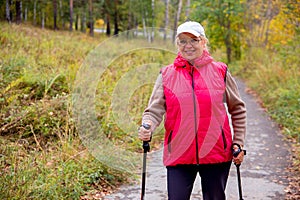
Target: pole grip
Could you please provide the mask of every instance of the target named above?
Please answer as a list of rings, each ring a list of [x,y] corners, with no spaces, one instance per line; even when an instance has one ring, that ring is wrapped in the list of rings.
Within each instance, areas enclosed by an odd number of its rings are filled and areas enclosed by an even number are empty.
[[[149,152],[150,150],[150,146],[149,141],[150,143],[151,139],[148,141],[143,141],[143,146],[144,152]],[[150,130],[151,126],[149,124],[143,123],[142,125],[146,130]]]
[[[246,150],[242,150],[240,147],[237,151],[233,151],[233,157],[237,157],[239,154],[240,153],[243,151],[245,156],[246,154]],[[234,164],[238,167],[242,164]]]

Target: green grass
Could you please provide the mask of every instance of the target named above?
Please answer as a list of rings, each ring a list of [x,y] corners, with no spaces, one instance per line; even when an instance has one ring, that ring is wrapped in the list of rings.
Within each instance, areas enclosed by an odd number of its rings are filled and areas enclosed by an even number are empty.
[[[0,23],[0,40],[0,109],[0,183],[0,199],[79,199],[82,195],[87,194],[94,190],[103,191],[116,187],[119,183],[128,180],[128,174],[119,172],[104,165],[94,158],[83,145],[79,137],[72,117],[70,96],[76,73],[87,54],[105,37],[97,36],[93,38],[80,33],[58,32],[46,30],[24,25],[9,25],[5,23]]]
[[[6,23],[0,23],[0,108],[0,182],[5,184],[0,185],[0,199],[78,199],[82,196],[89,197],[96,193],[105,192],[114,188],[120,184],[137,178],[135,174],[117,171],[110,163],[102,163],[91,154],[81,141],[72,113],[72,93],[77,73],[86,57],[100,42],[105,40],[107,36],[97,35],[93,38],[81,33],[44,30],[26,25],[10,25]],[[111,97],[114,89],[119,79],[134,66],[140,66],[151,62],[169,63],[174,59],[174,55],[154,50],[137,50],[128,53],[121,58],[113,61],[105,72],[100,78],[96,96],[97,97],[96,108],[98,121],[101,126],[101,133],[116,145],[133,152],[141,152],[141,143],[137,136],[136,126],[133,132],[123,131],[115,121],[111,108]],[[153,86],[153,84],[148,84],[133,93],[129,100],[129,114],[136,124],[140,124],[142,112],[146,105]],[[162,142],[162,132],[153,136],[152,147],[154,148]],[[119,48],[119,45],[112,48]]]
[[[1,199],[78,199],[89,190],[96,189],[100,191],[106,188],[117,184],[126,178],[118,172],[113,171],[104,166],[88,153],[87,149],[83,149],[81,145],[76,146],[75,142],[62,144],[60,143],[61,146],[54,146],[55,144],[51,142],[51,149],[45,150],[41,152],[36,149],[28,150],[28,146],[20,141],[17,143],[7,143],[6,139],[5,144],[1,144],[3,152],[2,151],[1,166],[2,166],[0,179],[2,183],[0,187],[1,195]]]

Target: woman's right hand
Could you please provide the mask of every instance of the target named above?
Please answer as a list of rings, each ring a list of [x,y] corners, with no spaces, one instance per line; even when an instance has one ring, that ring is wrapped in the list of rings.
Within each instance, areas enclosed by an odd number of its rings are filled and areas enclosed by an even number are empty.
[[[143,124],[148,124],[150,127],[150,129],[146,129],[144,126],[140,126],[138,131],[138,135],[139,139],[141,139],[143,141],[150,141],[151,139],[151,127],[152,123],[149,121],[145,121],[147,122],[143,122]]]

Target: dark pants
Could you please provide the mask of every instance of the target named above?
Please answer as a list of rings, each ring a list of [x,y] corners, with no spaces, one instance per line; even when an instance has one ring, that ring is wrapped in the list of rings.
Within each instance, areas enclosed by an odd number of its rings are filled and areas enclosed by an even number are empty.
[[[225,190],[230,168],[232,162],[225,162],[227,163],[213,164],[203,164],[197,165],[182,165],[167,167],[167,173],[168,195],[168,200],[189,200],[192,192],[194,182],[196,178],[198,171],[201,178],[201,184],[203,196],[204,200],[226,200],[225,194]]]

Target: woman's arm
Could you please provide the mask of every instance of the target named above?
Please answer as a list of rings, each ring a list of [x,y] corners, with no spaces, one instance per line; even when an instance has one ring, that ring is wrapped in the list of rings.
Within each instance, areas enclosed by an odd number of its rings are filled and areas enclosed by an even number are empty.
[[[226,100],[228,108],[228,112],[230,113],[232,122],[233,129],[234,133],[233,142],[234,143],[238,144],[243,147],[244,145],[245,136],[246,132],[246,109],[244,101],[241,99],[236,82],[229,72],[227,72],[226,83]]]
[[[163,75],[159,74],[156,81],[147,107],[144,111],[142,119],[143,124],[144,123],[150,123],[151,127],[151,131],[154,131],[156,128],[161,122],[165,113],[165,99],[162,81],[162,76]]]

